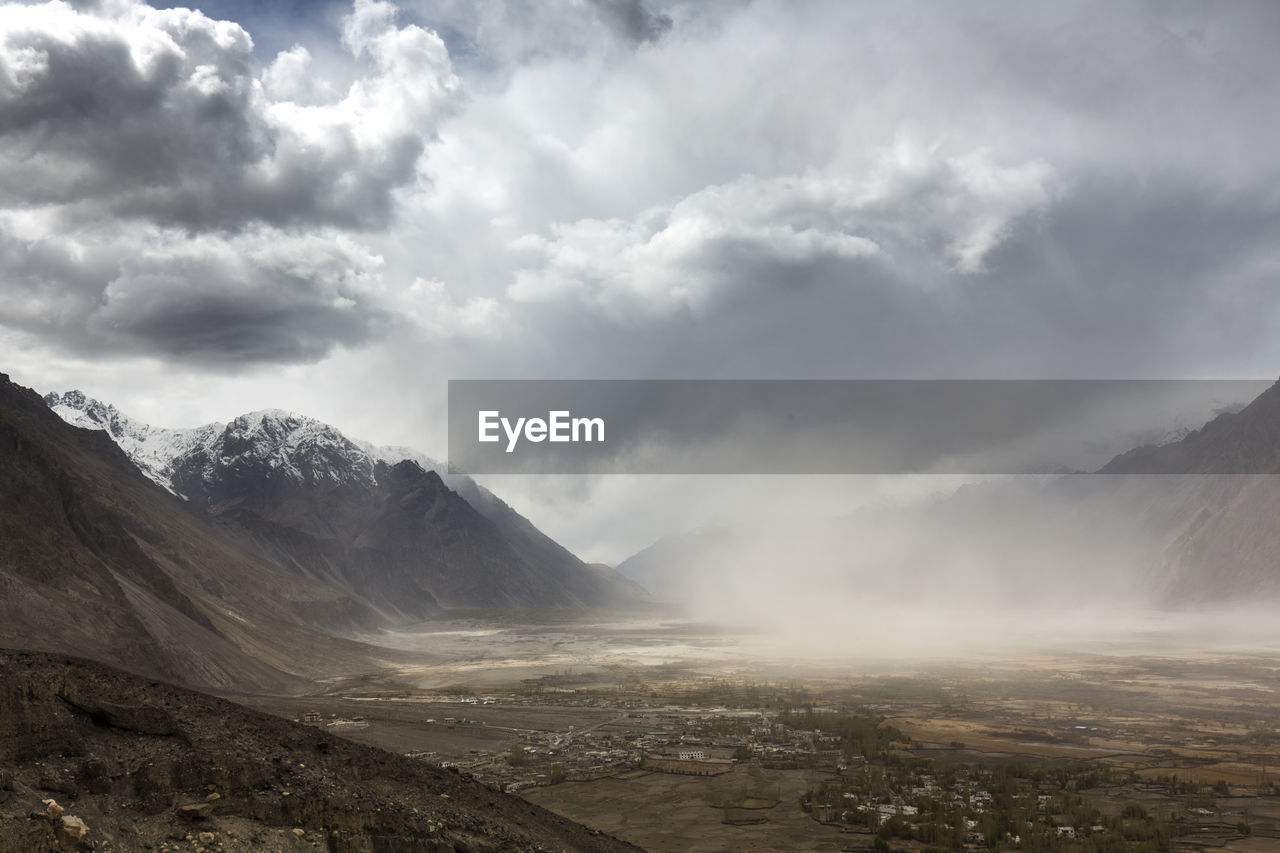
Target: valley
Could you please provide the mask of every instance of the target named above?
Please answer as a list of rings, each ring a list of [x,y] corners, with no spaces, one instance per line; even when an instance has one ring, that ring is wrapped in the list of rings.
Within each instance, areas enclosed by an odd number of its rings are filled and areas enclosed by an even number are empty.
[[[922,661],[758,657],[763,640],[688,624],[558,620],[520,626],[477,618],[424,631],[418,640],[450,660],[331,683],[311,696],[235,697],[238,702],[429,763],[437,762],[645,849],[656,851],[950,849],[1256,851],[1280,843],[1280,711],[1275,702],[1280,676],[1272,654],[1226,646],[1195,651],[1135,638],[1121,650],[968,655]]]
[[[11,735],[0,771],[0,851],[62,838],[69,830],[47,798],[93,829],[71,846],[99,850],[433,850],[873,851],[992,850],[1252,853],[1280,842],[1275,775],[1280,764],[1280,644],[1266,591],[1274,548],[1272,478],[1257,474],[1152,478],[1126,464],[1121,481],[1093,475],[981,484],[935,502],[759,531],[673,540],[615,568],[583,562],[482,486],[404,448],[378,448],[304,416],[268,409],[188,430],[154,429],[78,392],[45,396],[0,380],[0,455],[5,463],[0,644],[52,654],[6,653],[12,683],[0,721]],[[1155,469],[1200,459],[1215,468],[1223,446],[1251,472],[1270,462],[1257,430],[1280,416],[1280,385],[1251,405],[1142,458]],[[1141,523],[1136,540],[1116,536],[1120,516]],[[82,679],[101,685],[107,698],[86,699]],[[663,583],[663,605],[636,581]]]

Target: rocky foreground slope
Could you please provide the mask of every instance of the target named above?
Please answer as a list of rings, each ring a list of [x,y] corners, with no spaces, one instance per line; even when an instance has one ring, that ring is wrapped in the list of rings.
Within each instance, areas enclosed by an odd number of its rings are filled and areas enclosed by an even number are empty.
[[[149,483],[105,433],[72,428],[50,411],[35,393],[0,378],[0,615],[0,646],[80,654],[132,670],[199,688],[282,691],[299,688],[312,678],[382,669],[393,654],[335,637],[335,633],[373,628],[384,617],[353,595],[286,569],[190,512],[182,501]]]
[[[0,651],[0,853],[58,850],[137,851],[330,851],[337,853],[438,853],[497,851],[633,851],[637,849],[456,773],[339,738],[314,728],[264,715],[220,699],[136,677],[87,661],[44,654]]]

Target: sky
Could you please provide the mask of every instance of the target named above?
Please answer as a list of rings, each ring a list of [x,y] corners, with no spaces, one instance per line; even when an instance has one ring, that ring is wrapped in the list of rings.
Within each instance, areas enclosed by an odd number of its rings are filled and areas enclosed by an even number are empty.
[[[42,392],[78,388],[152,424],[188,427],[271,406],[307,413],[361,438],[444,456],[444,392],[449,378],[1257,378],[1277,375],[1280,255],[1280,6],[1272,2],[821,2],[817,0],[459,0],[386,2],[211,2],[194,11],[124,0],[0,3],[0,370]],[[666,531],[750,504],[776,480],[497,478],[489,485],[583,556],[614,561]],[[930,484],[819,482],[798,486],[807,499],[932,489]]]

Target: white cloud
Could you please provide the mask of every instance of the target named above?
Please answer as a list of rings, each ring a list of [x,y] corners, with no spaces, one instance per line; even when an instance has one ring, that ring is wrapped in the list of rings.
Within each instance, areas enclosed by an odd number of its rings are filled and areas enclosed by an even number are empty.
[[[984,257],[999,244],[1019,218],[1045,208],[1059,191],[1054,170],[1042,161],[1006,166],[995,163],[989,151],[979,150],[961,157],[924,159],[904,157],[901,151],[885,156],[869,176],[861,179],[823,173],[758,179],[750,176],[698,191],[669,206],[651,208],[632,221],[587,219],[550,226],[550,238],[527,233],[511,243],[513,250],[533,256],[536,264],[519,269],[508,294],[515,301],[579,300],[593,305],[615,320],[707,308],[720,292],[748,285],[763,268],[785,280],[788,266],[807,267],[826,262],[847,263],[849,276],[857,276],[860,265],[872,261],[904,270],[951,267],[964,274],[982,271]],[[943,256],[927,258],[931,241],[944,245]]]
[[[295,45],[288,50],[280,52],[273,61],[262,73],[261,78],[266,95],[270,100],[307,104],[334,100],[334,88],[330,81],[316,75],[311,54],[304,46]]]
[[[451,295],[442,281],[418,278],[397,296],[396,304],[402,316],[415,324],[433,340],[447,340],[451,338],[479,338],[495,343],[509,332],[510,317],[504,306],[493,297],[472,297],[460,302]]]

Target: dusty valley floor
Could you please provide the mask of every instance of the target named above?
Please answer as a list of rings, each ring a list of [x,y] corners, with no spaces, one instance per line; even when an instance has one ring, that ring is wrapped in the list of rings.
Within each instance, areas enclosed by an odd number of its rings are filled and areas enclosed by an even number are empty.
[[[760,654],[765,645],[702,626],[606,622],[487,623],[478,618],[390,638],[398,648],[433,652],[424,664],[333,683],[311,696],[235,697],[237,701],[368,744],[450,766],[594,828],[653,851],[1016,849],[1093,850],[1108,837],[1130,849],[1254,851],[1280,849],[1280,657],[1267,648],[1190,649],[1148,638],[1075,652],[1041,650],[1016,660],[989,654],[928,662],[832,660],[813,662]]]

